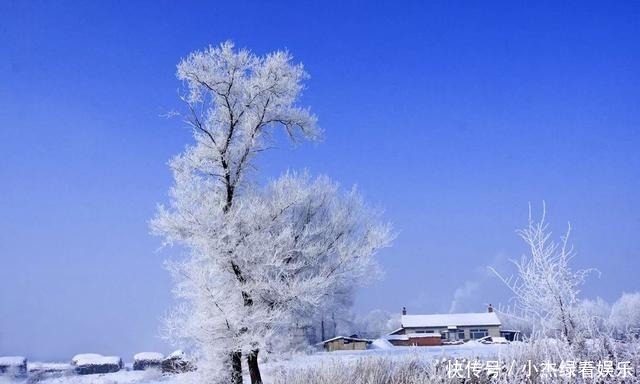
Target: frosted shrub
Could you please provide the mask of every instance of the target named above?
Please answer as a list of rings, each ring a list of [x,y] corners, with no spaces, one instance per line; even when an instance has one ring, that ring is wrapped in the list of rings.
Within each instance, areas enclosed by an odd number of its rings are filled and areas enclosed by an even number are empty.
[[[336,359],[306,367],[282,367],[272,372],[273,384],[428,384],[437,383],[441,384],[536,383],[562,384],[567,383],[640,383],[637,373],[640,368],[640,348],[638,343],[625,343],[615,342],[605,348],[602,340],[590,340],[586,349],[581,349],[564,341],[553,339],[541,339],[531,343],[514,343],[497,355],[479,360],[473,359],[430,359],[418,356],[407,358],[400,358],[396,356],[365,357],[353,361]],[[543,372],[543,367],[558,367],[575,361],[576,367],[574,375],[566,375],[559,370],[553,373],[549,371]],[[605,361],[612,361],[614,369],[610,375],[599,377],[597,365]],[[593,377],[585,376],[579,367],[579,362],[586,362],[594,366]],[[623,378],[615,368],[618,362],[629,362],[629,375]],[[456,364],[462,367],[476,367],[478,371],[469,370],[457,377],[451,368]],[[497,374],[489,374],[488,367],[492,362],[500,362]],[[613,351],[614,357],[608,357],[609,350]]]
[[[357,384],[363,383],[372,384],[409,384],[428,383],[429,378],[434,375],[434,367],[417,359],[399,360],[388,357],[369,357],[350,362],[335,360],[315,366],[302,368],[285,368],[275,372],[273,384],[296,384],[300,383],[315,384],[338,384],[342,383]]]

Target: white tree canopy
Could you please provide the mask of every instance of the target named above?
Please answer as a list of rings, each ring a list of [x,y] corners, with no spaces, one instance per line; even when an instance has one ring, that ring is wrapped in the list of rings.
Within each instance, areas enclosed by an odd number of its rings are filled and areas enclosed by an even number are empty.
[[[156,229],[174,239],[188,233],[184,239],[192,251],[192,256],[184,261],[172,263],[170,267],[177,281],[175,294],[186,303],[171,320],[171,329],[175,336],[199,341],[222,351],[237,349],[247,352],[252,349],[268,347],[271,335],[285,333],[294,324],[301,325],[311,320],[315,310],[328,305],[341,293],[369,281],[377,275],[378,267],[373,257],[376,251],[387,244],[390,238],[389,227],[378,220],[377,214],[366,206],[355,191],[340,193],[337,185],[322,177],[313,180],[308,176],[288,173],[262,189],[248,189],[226,214],[217,206],[207,209],[189,187],[179,200],[185,202],[194,196],[197,200],[188,205],[197,209],[179,209],[172,212],[164,211],[155,222]],[[232,264],[242,270],[242,281],[236,277]],[[251,301],[251,305],[244,305],[247,298]],[[187,216],[194,220],[182,220]],[[176,221],[185,224],[176,226]]]
[[[621,297],[615,302],[612,304],[611,309],[609,324],[618,331],[625,332],[632,331],[636,333],[640,332],[640,292],[635,292],[633,293],[623,293]]]
[[[178,66],[178,77],[186,83],[187,93],[184,98],[189,110],[187,121],[193,128],[195,143],[170,162],[175,182],[170,194],[171,200],[169,206],[160,206],[151,225],[153,232],[163,237],[166,245],[178,244],[189,250],[188,258],[168,264],[176,282],[174,293],[181,303],[167,320],[168,334],[178,341],[189,342],[209,360],[231,353],[236,361],[232,364],[238,381],[238,353],[248,354],[253,382],[257,367],[257,355],[260,350],[274,350],[273,337],[310,322],[321,309],[332,307],[339,299],[342,303],[353,289],[377,276],[376,251],[388,244],[392,236],[388,225],[380,220],[379,213],[366,205],[354,189],[344,192],[326,177],[311,178],[308,174],[287,173],[261,188],[246,176],[255,155],[267,148],[273,128],[283,127],[293,141],[299,138],[316,139],[320,136],[315,117],[309,111],[296,105],[306,75],[301,65],[293,65],[289,53],[279,51],[260,58],[245,50],[236,51],[230,42],[189,55]]]

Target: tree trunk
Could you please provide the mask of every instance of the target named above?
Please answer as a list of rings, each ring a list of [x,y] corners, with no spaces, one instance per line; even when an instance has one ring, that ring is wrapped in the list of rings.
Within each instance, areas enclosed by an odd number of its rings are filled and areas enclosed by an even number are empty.
[[[231,369],[232,367],[231,376],[231,384],[242,384],[242,363],[241,365],[242,353],[238,351],[230,353]]]
[[[332,316],[331,316],[333,328],[332,331],[332,336],[330,337],[336,337],[337,326],[335,318],[335,313],[332,313]]]
[[[261,376],[258,364],[258,356],[259,350],[257,349],[252,351],[247,357],[248,368],[250,376],[251,382],[253,384],[262,384]]]

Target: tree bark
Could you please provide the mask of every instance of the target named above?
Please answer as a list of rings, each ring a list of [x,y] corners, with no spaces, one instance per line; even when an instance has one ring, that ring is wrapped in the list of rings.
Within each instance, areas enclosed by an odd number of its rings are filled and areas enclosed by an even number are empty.
[[[242,353],[238,351],[230,353],[231,369],[232,367],[231,376],[231,384],[242,384],[242,366],[241,362],[242,358]]]
[[[262,381],[258,363],[258,356],[259,350],[257,349],[252,351],[247,357],[248,368],[250,376],[251,382],[253,384],[262,384]]]

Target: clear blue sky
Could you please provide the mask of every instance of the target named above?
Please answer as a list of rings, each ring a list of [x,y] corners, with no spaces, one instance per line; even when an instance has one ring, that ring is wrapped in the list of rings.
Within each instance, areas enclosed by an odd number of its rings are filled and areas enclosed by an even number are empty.
[[[623,291],[638,291],[640,208],[640,2],[603,2],[441,2],[374,5],[369,2],[340,1],[303,5],[267,2],[0,1],[0,354],[23,354],[35,359],[66,359],[79,352],[118,354],[129,360],[135,351],[169,349],[157,337],[160,316],[171,306],[170,281],[161,263],[175,251],[157,251],[161,241],[148,235],[147,221],[153,216],[156,203],[165,202],[172,179],[165,162],[190,142],[189,131],[177,120],[160,119],[159,115],[180,106],[174,65],[190,51],[229,39],[260,54],[287,47],[312,75],[302,102],[312,107],[326,133],[325,143],[291,148],[284,144],[259,159],[259,169],[266,178],[290,168],[328,174],[347,186],[357,183],[368,200],[383,207],[400,234],[393,247],[380,254],[387,278],[359,294],[356,310],[363,313],[375,308],[396,311],[406,305],[410,312],[448,312],[459,288],[457,311],[472,311],[505,301],[509,294],[485,273],[487,264],[508,269],[507,259],[519,257],[524,250],[513,231],[526,223],[527,203],[545,200],[557,234],[571,220],[577,252],[576,266],[598,266],[603,276],[592,279],[583,294],[613,301]]]

